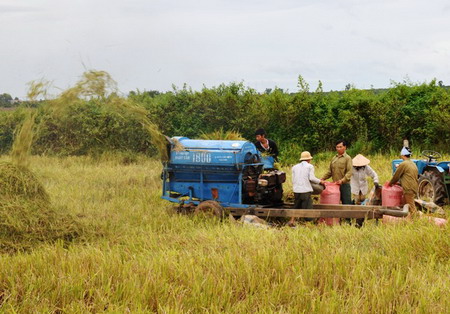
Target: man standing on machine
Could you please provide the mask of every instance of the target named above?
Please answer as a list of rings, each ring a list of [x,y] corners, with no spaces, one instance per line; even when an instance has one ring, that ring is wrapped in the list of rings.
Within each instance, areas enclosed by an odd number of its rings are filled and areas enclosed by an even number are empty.
[[[256,147],[261,153],[265,153],[273,157],[276,163],[278,161],[278,157],[279,153],[278,148],[275,142],[272,140],[266,138],[266,133],[264,129],[261,128],[255,131],[256,141],[255,143],[254,143]]]

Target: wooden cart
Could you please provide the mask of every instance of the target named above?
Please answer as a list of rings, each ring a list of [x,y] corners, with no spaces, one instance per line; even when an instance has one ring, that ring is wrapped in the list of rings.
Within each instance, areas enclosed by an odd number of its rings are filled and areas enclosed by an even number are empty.
[[[363,218],[368,219],[380,219],[384,215],[389,215],[399,217],[405,217],[409,214],[408,205],[403,206],[403,208],[397,207],[390,207],[374,205],[342,205],[314,204],[312,209],[294,209],[292,203],[285,203],[279,206],[238,207],[227,207],[223,208],[218,202],[208,200],[201,203],[197,206],[193,204],[185,204],[180,207],[181,211],[186,212],[209,213],[215,216],[223,216],[230,213],[233,216],[254,215],[263,219],[275,217],[293,218],[338,218],[359,219]]]
[[[233,216],[254,215],[261,218],[276,217],[280,217],[311,218],[346,218],[355,219],[359,218],[372,219],[380,219],[384,215],[390,215],[398,217],[404,217],[408,215],[408,205],[406,205],[402,208],[371,205],[331,205],[317,204],[313,205],[313,209],[292,209],[293,204],[285,204],[280,208],[261,207],[253,208],[226,208],[225,210],[230,212]]]

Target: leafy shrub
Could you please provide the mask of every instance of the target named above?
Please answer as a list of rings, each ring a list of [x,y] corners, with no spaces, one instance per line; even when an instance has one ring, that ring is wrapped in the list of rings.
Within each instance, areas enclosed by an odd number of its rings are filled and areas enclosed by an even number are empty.
[[[295,162],[300,152],[305,149],[314,154],[325,151],[333,151],[335,139],[344,138],[351,143],[351,153],[385,152],[398,149],[404,138],[408,138],[412,146],[444,151],[450,147],[450,91],[433,81],[423,84],[395,83],[388,90],[360,90],[353,88],[340,92],[323,92],[321,86],[314,92],[310,92],[306,83],[300,77],[298,93],[289,93],[276,88],[261,95],[240,83],[222,84],[217,87],[204,88],[200,91],[194,91],[186,86],[165,93],[132,91],[127,100],[137,105],[160,130],[166,136],[183,136],[198,138],[205,134],[236,132],[253,142],[255,128],[264,127],[268,133],[268,137],[278,142],[281,154],[280,158],[285,163]],[[43,121],[37,133],[33,147],[33,152],[68,155],[79,155],[107,151],[117,151],[138,152],[153,156],[156,152],[154,142],[142,127],[140,119],[103,106],[101,101],[109,101],[105,98],[99,102],[80,99],[67,105],[64,115],[52,115],[42,104],[36,117],[37,121]],[[0,152],[4,153],[10,150],[15,130],[24,117],[25,109],[12,112],[0,111]]]

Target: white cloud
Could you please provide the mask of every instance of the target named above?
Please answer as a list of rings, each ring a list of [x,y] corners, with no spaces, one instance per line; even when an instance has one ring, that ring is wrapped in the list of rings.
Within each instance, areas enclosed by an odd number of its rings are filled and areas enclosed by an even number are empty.
[[[243,81],[250,86],[262,90],[276,86],[295,91],[299,73],[313,85],[320,79],[326,89],[342,89],[349,81],[362,88],[388,86],[391,79],[400,80],[408,74],[413,81],[425,81],[435,77],[444,80],[449,74],[449,64],[450,10],[446,1],[309,1],[251,1],[219,0],[183,1],[105,0],[89,1],[33,0],[20,5],[18,1],[0,1],[0,40],[8,46],[0,51],[0,91],[23,97],[28,81],[44,77],[63,89],[73,83],[86,68],[106,70],[115,78],[124,92],[138,88],[168,90],[174,84],[181,86],[184,82],[196,89],[234,81]]]

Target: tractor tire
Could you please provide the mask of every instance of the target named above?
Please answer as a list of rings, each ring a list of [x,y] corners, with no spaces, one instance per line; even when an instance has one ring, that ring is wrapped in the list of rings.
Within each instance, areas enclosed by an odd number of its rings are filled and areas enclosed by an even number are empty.
[[[214,217],[222,219],[224,215],[224,211],[223,208],[218,202],[214,201],[203,201],[195,208],[194,213],[197,215],[201,215],[209,217]]]
[[[425,201],[433,201],[437,205],[441,206],[445,204],[446,195],[446,191],[442,176],[433,171],[426,171],[419,177],[419,181],[418,196],[419,198]]]

